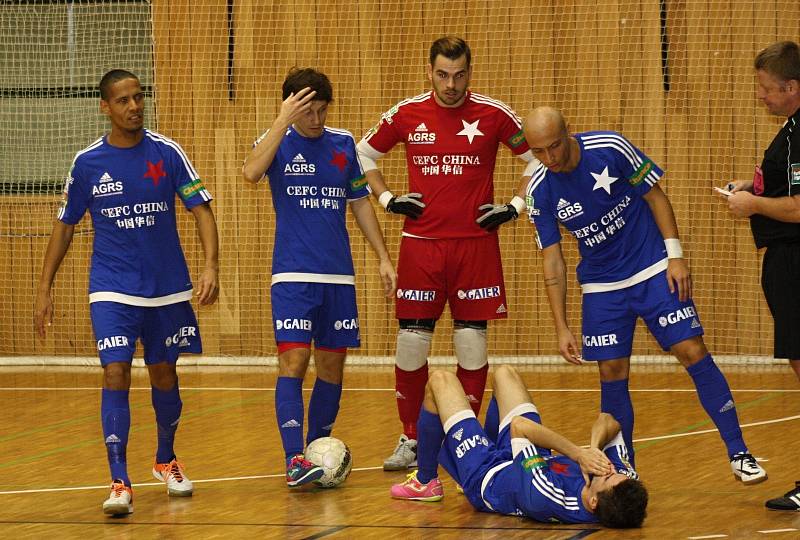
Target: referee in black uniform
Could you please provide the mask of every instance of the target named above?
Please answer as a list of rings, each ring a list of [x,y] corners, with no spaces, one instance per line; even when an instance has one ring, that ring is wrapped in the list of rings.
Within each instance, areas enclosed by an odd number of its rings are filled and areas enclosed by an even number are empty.
[[[757,95],[771,114],[788,118],[766,151],[760,167],[756,168],[753,180],[732,182],[727,188],[734,194],[727,196],[730,211],[737,217],[749,217],[756,247],[765,249],[762,271],[762,286],[766,300],[774,320],[774,357],[787,359],[800,380],[800,47],[793,41],[781,41],[768,46],[756,56],[754,63],[758,81]],[[800,511],[800,481],[795,488],[781,497],[766,502],[767,509]]]

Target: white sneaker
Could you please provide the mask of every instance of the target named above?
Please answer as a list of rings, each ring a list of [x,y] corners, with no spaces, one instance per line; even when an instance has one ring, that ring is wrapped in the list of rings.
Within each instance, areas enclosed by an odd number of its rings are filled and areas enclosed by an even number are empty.
[[[410,439],[403,433],[399,438],[398,443],[391,456],[386,459],[383,464],[383,469],[387,471],[402,470],[417,467],[416,455],[417,443],[416,439]]]
[[[768,476],[766,471],[759,465],[754,457],[748,453],[737,453],[731,460],[731,467],[735,478],[740,480],[746,485],[756,484],[767,480]]]
[[[169,496],[191,496],[193,492],[193,483],[186,477],[182,464],[174,459],[168,463],[155,463],[152,472],[154,477],[158,480],[165,482]]]
[[[108,499],[103,504],[103,513],[111,515],[121,515],[133,513],[132,494],[132,489],[128,487],[121,481],[115,480],[111,486],[111,491]]]

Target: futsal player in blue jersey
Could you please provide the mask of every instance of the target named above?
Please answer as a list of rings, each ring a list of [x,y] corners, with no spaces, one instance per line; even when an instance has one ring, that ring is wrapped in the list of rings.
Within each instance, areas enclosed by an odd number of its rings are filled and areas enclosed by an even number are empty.
[[[64,200],[47,247],[35,303],[35,326],[41,338],[52,321],[51,289],[56,274],[73,238],[74,228],[88,210],[95,230],[89,282],[90,312],[99,355],[104,372],[101,408],[101,417],[112,481],[110,497],[102,504],[105,514],[126,514],[133,511],[131,483],[127,470],[126,453],[130,423],[129,391],[131,379],[130,369],[137,339],[141,340],[152,387],[152,401],[157,424],[158,439],[153,475],[165,483],[170,496],[189,496],[194,488],[176,457],[173,446],[182,408],[175,363],[181,353],[201,353],[201,338],[191,303],[193,288],[176,227],[176,194],[194,217],[206,260],[195,291],[201,305],[214,303],[218,293],[218,238],[215,220],[209,204],[211,197],[181,147],[173,140],[144,128],[144,93],[136,76],[122,69],[108,72],[100,82],[100,110],[110,119],[111,131],[76,154],[64,190]]]
[[[418,482],[396,484],[391,489],[392,498],[434,502],[442,499],[444,493],[437,472],[439,462],[463,489],[468,501],[478,510],[525,517],[547,523],[600,523],[607,527],[622,528],[640,527],[645,517],[648,498],[647,492],[629,461],[618,423],[610,414],[601,413],[592,427],[589,448],[581,448],[561,435],[545,427],[517,371],[509,366],[501,366],[493,374],[493,398],[490,404],[485,428],[481,428],[456,376],[447,371],[435,371],[429,379],[418,423]]]
[[[268,176],[276,216],[271,291],[272,316],[278,351],[279,371],[275,396],[276,415],[286,460],[286,481],[289,488],[319,480],[324,471],[303,457],[304,404],[302,394],[302,384],[311,357],[310,344],[314,342],[314,359],[317,376],[309,403],[306,443],[330,434],[338,413],[347,348],[360,346],[353,263],[346,223],[346,210],[349,205],[360,229],[379,258],[379,271],[385,294],[390,298],[395,292],[396,274],[370,201],[366,178],[357,157],[353,136],[347,131],[326,126],[325,119],[334,94],[327,75],[310,68],[292,68],[282,86],[283,104],[270,129],[257,140],[243,167],[243,175],[248,182],[256,182]]]
[[[559,223],[576,238],[581,258],[576,274],[582,287],[582,358],[598,363],[601,385],[601,410],[614,416],[622,426],[623,436],[633,458],[632,440],[634,413],[628,387],[631,351],[636,319],[641,316],[664,351],[670,351],[684,366],[694,382],[700,402],[716,426],[726,446],[733,474],[746,485],[765,481],[768,475],[748,451],[739,424],[735,404],[726,380],[704,344],[702,325],[691,297],[692,287],[688,264],[682,254],[675,217],[670,202],[657,183],[664,171],[620,134],[609,130],[571,134],[561,112],[548,106],[532,110],[525,123],[525,134],[534,155],[542,162],[527,186],[529,214],[536,230],[536,241],[543,254],[544,279],[562,356],[568,361],[579,365],[581,354],[566,317],[566,269],[560,245]]]

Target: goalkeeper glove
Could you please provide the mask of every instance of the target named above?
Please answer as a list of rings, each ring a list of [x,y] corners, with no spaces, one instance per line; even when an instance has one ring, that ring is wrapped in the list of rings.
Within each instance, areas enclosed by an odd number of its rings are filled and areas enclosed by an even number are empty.
[[[524,202],[520,197],[515,196],[510,203],[502,205],[489,204],[485,204],[479,207],[479,211],[484,212],[476,221],[481,227],[489,231],[493,231],[501,225],[518,217],[520,211],[524,210],[525,206]]]
[[[426,206],[425,203],[421,202],[422,194],[418,193],[410,193],[399,196],[394,196],[391,192],[387,191],[381,194],[379,200],[388,212],[404,215],[415,221],[422,214],[423,210]]]

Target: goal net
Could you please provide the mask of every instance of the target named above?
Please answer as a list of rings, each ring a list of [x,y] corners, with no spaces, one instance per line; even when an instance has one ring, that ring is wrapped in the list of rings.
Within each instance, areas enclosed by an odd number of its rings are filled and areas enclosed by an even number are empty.
[[[71,157],[108,128],[98,109],[97,81],[109,68],[125,68],[138,74],[147,93],[146,125],[180,142],[213,196],[221,243],[220,299],[214,306],[197,308],[206,356],[273,358],[275,349],[269,300],[270,269],[275,218],[267,183],[245,186],[239,170],[253,140],[270,126],[280,107],[280,83],[291,66],[311,66],[326,72],[334,85],[334,99],[327,125],[351,131],[358,140],[394,103],[427,90],[426,66],[429,44],[444,33],[465,37],[473,52],[472,89],[507,103],[523,117],[533,106],[550,105],[563,109],[573,132],[598,129],[619,130],[667,171],[660,185],[671,199],[694,278],[694,298],[713,354],[741,359],[772,355],[772,322],[759,286],[760,262],[746,220],[734,220],[711,188],[735,179],[749,179],[780,124],[756,99],[752,61],[758,50],[778,39],[799,39],[800,2],[795,1],[696,0],[520,1],[515,2],[394,0],[276,1],[249,0],[5,1],[0,8],[0,249],[0,356],[95,356],[95,347],[88,314],[87,287],[93,228],[87,217],[76,229],[75,241],[54,285],[55,320],[45,341],[33,337],[33,300],[47,242]],[[558,354],[542,277],[541,257],[526,219],[502,226],[500,234],[508,299],[508,320],[490,323],[489,346],[491,356],[522,360]],[[397,327],[392,300],[382,297],[376,259],[350,216],[348,221],[356,270],[362,346],[353,356],[389,358],[394,354]],[[507,201],[515,191],[523,167],[501,146],[495,176],[495,201]],[[568,315],[575,334],[580,335],[580,296],[574,273],[577,256],[574,239],[566,235],[563,242],[568,265]],[[399,145],[378,163],[392,189],[401,193],[407,185],[403,147]],[[197,278],[202,255],[192,219],[179,210],[181,235],[192,275]],[[434,356],[452,356],[451,319],[447,312],[438,324],[432,350]],[[402,221],[377,208],[383,232],[396,262]],[[664,354],[640,324],[633,354],[648,356]]]

